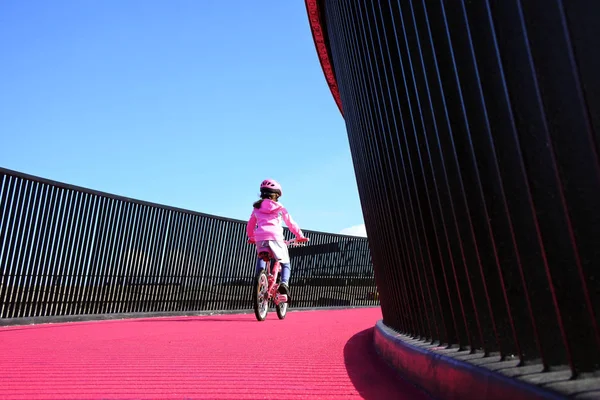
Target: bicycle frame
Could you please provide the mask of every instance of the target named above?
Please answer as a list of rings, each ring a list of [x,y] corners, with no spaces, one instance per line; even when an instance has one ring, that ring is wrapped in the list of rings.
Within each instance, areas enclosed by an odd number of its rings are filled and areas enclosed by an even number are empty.
[[[266,262],[265,270],[267,274],[268,289],[267,290],[267,300],[273,300],[276,306],[289,300],[287,295],[283,295],[278,292],[279,285],[277,282],[277,278],[281,270],[281,266],[278,260],[274,258],[274,256],[270,250],[268,251],[259,252],[259,258],[262,258]],[[294,240],[285,241],[286,246],[297,246],[303,243],[293,239]],[[271,269],[272,260],[274,261]]]
[[[273,300],[276,305],[289,301],[287,295],[283,295],[278,292],[279,285],[277,282],[277,278],[281,270],[281,266],[279,261],[275,260],[271,269],[271,267],[273,256],[271,252],[262,252],[259,256],[265,253],[262,257],[266,264],[265,269],[267,276],[268,287],[267,290],[268,300]]]

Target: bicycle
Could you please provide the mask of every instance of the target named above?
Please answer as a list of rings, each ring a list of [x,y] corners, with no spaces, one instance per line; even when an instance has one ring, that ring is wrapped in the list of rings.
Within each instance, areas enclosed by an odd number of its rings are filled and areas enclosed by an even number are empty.
[[[253,303],[255,315],[258,321],[264,321],[268,313],[269,303],[272,300],[275,305],[277,315],[280,320],[284,319],[286,315],[289,302],[288,296],[278,293],[281,268],[279,261],[275,258],[271,251],[263,251],[258,254],[258,257],[263,259],[266,263],[265,268],[254,278]],[[295,239],[284,242],[288,247],[301,245],[309,240],[308,238],[302,238],[302,240]],[[271,262],[272,258],[274,261],[273,265]]]

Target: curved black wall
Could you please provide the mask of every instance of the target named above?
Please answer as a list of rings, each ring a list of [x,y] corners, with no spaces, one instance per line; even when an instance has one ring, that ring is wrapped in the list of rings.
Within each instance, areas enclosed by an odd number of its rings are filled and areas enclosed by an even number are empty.
[[[0,320],[10,318],[68,316],[129,313],[214,311],[251,309],[251,286],[256,257],[254,246],[246,244],[246,222],[218,217],[134,200],[51,181],[0,168]],[[305,234],[312,240],[308,246],[290,249],[292,272],[291,281],[294,307],[365,306],[378,304],[371,260],[367,239],[305,230]]]
[[[322,0],[319,6],[342,102],[375,269],[385,323],[399,331],[429,340],[507,357],[514,354],[527,364],[541,359],[546,367],[569,364],[574,372],[595,370],[600,362],[600,212],[600,148],[600,1],[462,0]]]

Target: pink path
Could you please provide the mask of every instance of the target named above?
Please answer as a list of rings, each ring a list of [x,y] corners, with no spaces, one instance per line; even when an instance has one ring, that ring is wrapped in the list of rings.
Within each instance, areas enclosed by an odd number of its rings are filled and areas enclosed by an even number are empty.
[[[425,395],[399,377],[377,357],[372,345],[372,328],[381,315],[379,308],[346,310],[291,312],[283,322],[272,312],[266,322],[258,323],[252,314],[197,317],[177,317],[70,323],[0,328],[0,399],[312,399],[427,399]]]

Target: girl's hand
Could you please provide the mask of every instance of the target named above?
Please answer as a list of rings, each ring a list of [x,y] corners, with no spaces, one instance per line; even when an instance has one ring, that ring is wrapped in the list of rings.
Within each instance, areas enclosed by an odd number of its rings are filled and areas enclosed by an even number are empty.
[[[248,239],[247,242],[249,244],[255,244],[255,239]]]
[[[300,237],[296,239],[296,241],[301,243],[304,242],[308,242],[309,240],[309,238],[305,237]]]

